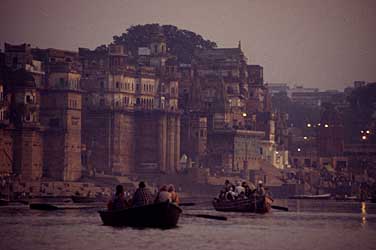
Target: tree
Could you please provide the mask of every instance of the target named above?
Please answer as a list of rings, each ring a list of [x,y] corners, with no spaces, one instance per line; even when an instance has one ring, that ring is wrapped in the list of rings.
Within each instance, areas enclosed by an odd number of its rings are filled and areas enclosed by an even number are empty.
[[[113,44],[122,44],[134,55],[136,55],[139,47],[148,47],[152,40],[154,35],[160,33],[164,35],[169,52],[177,57],[179,63],[190,63],[195,49],[202,48],[208,49],[217,47],[216,43],[209,40],[205,40],[202,36],[188,30],[182,30],[172,25],[160,25],[156,23],[150,24],[132,26],[119,36],[113,36]]]
[[[361,141],[361,131],[364,130],[364,131],[369,130],[371,134],[367,135],[367,143],[376,143],[376,138],[375,134],[376,126],[376,83],[370,83],[365,86],[354,89],[348,96],[348,101],[350,105],[349,109],[345,113],[345,125],[347,140],[355,143]]]

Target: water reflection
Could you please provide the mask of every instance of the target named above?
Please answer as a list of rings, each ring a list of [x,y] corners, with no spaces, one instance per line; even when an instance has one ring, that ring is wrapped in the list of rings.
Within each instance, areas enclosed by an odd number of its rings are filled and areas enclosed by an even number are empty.
[[[365,225],[366,223],[366,213],[367,215],[366,206],[366,202],[362,201],[364,202],[361,202],[361,208],[362,222],[361,220],[362,225]]]

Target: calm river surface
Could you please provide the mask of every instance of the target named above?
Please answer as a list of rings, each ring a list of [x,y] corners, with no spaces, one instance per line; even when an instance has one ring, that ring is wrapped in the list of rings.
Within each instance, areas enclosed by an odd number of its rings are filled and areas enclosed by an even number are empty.
[[[102,225],[100,218],[95,209],[86,210],[40,211],[31,210],[26,206],[16,206],[0,207],[0,249],[36,249],[40,250],[65,249],[103,249],[107,250],[122,249],[170,249],[208,249],[217,250],[222,249],[283,250],[324,249],[357,250],[376,249],[376,204],[366,203],[362,210],[362,204],[358,202],[318,201],[303,201],[286,200],[275,202],[275,205],[289,206],[290,212],[274,211],[270,214],[260,215],[215,212],[206,202],[198,206],[184,208],[184,213],[223,215],[228,217],[228,221],[221,221],[181,215],[177,228],[168,230],[148,229],[114,228]]]

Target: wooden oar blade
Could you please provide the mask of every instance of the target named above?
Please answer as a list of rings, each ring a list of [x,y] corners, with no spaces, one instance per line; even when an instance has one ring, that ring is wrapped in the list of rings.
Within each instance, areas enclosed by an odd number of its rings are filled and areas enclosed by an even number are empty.
[[[33,203],[29,205],[30,209],[42,210],[49,211],[54,210],[58,210],[59,208],[57,206],[46,203]]]
[[[185,214],[183,215],[194,217],[204,218],[208,219],[223,220],[227,220],[227,217],[223,216],[210,215],[206,214]]]
[[[179,206],[195,206],[196,204],[192,202],[188,202],[184,203],[179,203]]]
[[[276,205],[272,205],[271,208],[274,209],[284,211],[289,211],[287,207],[278,206]]]

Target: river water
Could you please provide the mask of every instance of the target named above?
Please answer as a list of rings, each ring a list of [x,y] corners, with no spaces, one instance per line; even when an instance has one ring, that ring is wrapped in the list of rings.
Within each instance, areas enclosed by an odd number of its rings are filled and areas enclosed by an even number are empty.
[[[275,202],[276,205],[288,206],[290,211],[286,212],[275,210],[271,213],[263,215],[231,213],[222,213],[214,211],[207,202],[200,203],[196,206],[184,208],[184,213],[199,214],[223,215],[227,217],[228,221],[222,221],[181,215],[177,228],[167,230],[151,229],[114,228],[107,226],[103,226],[96,209],[82,210],[32,211],[26,206],[16,206],[0,207],[0,249],[6,250],[17,249],[59,250],[78,249],[82,250],[111,249],[159,249],[203,249],[218,250],[222,249],[283,250],[325,249],[358,250],[376,249],[376,204],[355,202],[284,200]]]

